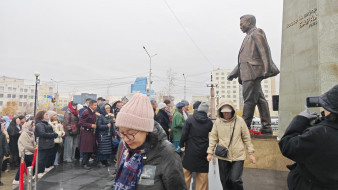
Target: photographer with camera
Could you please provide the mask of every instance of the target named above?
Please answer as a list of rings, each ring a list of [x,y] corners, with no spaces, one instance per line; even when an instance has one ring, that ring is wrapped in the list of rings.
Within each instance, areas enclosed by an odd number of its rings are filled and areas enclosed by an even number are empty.
[[[314,112],[310,112],[306,109],[293,119],[279,143],[280,149],[283,155],[297,163],[287,167],[291,170],[287,179],[289,190],[309,190],[338,189],[338,117],[338,84],[330,90],[318,98],[319,105],[324,108],[324,117],[319,120],[319,116]]]

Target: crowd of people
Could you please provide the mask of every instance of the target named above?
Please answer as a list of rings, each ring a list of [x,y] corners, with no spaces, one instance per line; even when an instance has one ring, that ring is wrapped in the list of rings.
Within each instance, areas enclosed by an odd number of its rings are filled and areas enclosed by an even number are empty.
[[[65,113],[62,122],[59,121],[58,114],[54,111],[40,111],[33,117],[26,118],[25,116],[14,117],[9,123],[8,121],[9,117],[5,116],[0,119],[1,126],[0,137],[0,170],[3,171],[11,169],[18,169],[17,173],[11,184],[18,185],[20,176],[20,165],[23,160],[27,166],[32,166],[34,155],[37,149],[38,155],[38,178],[40,178],[52,169],[62,163],[71,163],[79,160],[85,169],[89,169],[93,166],[98,167],[106,167],[112,164],[114,161],[120,139],[116,134],[115,120],[116,116],[124,103],[119,100],[112,105],[105,103],[105,99],[101,97],[96,100],[87,99],[83,107],[72,101],[68,102],[68,108]],[[0,171],[0,184],[2,187],[1,176]],[[93,160],[90,165],[89,160]],[[32,174],[35,175],[35,169]]]
[[[19,165],[22,157],[27,166],[31,166],[36,148],[38,147],[38,174],[39,178],[54,167],[61,163],[70,163],[79,160],[84,169],[88,170],[94,167],[107,167],[114,163],[116,167],[116,174],[112,188],[116,190],[123,189],[190,189],[193,173],[196,173],[193,182],[197,190],[208,190],[208,182],[209,162],[214,158],[218,159],[220,181],[224,189],[244,189],[242,178],[244,161],[248,152],[251,163],[256,164],[255,152],[246,123],[236,112],[236,108],[232,102],[225,100],[221,102],[217,110],[217,118],[214,122],[208,117],[209,105],[205,102],[196,101],[192,106],[193,110],[189,111],[189,102],[183,100],[175,105],[173,111],[170,99],[159,103],[142,94],[136,94],[125,104],[119,100],[110,106],[102,97],[97,100],[87,99],[85,105],[79,106],[75,102],[70,101],[62,123],[59,122],[57,113],[53,111],[39,111],[34,118],[14,117],[6,129],[6,120],[1,119],[0,146],[0,169],[2,169],[4,156],[14,169]],[[337,126],[337,100],[338,85],[320,97],[320,103],[324,110],[322,117],[319,121],[316,114],[305,111],[300,113],[290,125],[280,142],[281,152],[287,157],[297,162],[290,167],[291,171],[288,180],[289,189],[322,188],[333,189],[337,187],[334,181],[336,172],[331,169],[337,166],[332,161],[333,152],[328,149],[336,149],[334,145]],[[12,184],[19,184],[19,179],[20,169],[19,168]],[[319,165],[311,164],[311,160],[323,160]],[[322,150],[320,154],[313,154],[313,147]],[[327,167],[324,174],[320,168]],[[327,136],[328,130],[331,135]],[[320,141],[321,145],[316,143]]]

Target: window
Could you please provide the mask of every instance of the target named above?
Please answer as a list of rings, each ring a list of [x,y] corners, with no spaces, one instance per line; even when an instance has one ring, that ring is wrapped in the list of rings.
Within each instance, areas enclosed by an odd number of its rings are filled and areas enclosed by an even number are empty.
[[[264,90],[265,93],[268,93],[268,90]]]
[[[12,91],[12,87],[8,87],[8,91],[11,92]]]
[[[268,88],[268,85],[264,85],[264,88]]]
[[[31,89],[31,93],[34,93],[34,91],[35,90]]]
[[[4,105],[3,104],[3,101],[0,101],[0,106]]]
[[[19,102],[19,106],[22,107],[22,102]]]
[[[27,99],[27,95],[24,95],[24,99]]]
[[[16,88],[13,88],[13,92],[16,92]]]
[[[24,92],[27,93],[28,91],[28,89],[24,89]]]
[[[20,92],[23,92],[23,90],[24,89],[20,88]]]
[[[23,106],[27,106],[27,102],[23,102]]]
[[[232,82],[228,81],[227,80],[227,84],[230,84]]]
[[[4,91],[4,87],[2,86],[0,86],[0,91],[4,92],[2,91]]]
[[[224,75],[224,72],[222,72],[221,75]]]
[[[225,98],[225,95],[222,95],[222,98]]]
[[[16,94],[12,94],[12,98],[16,98]]]
[[[219,75],[219,73],[214,73],[217,75]]]
[[[229,95],[227,95],[227,98],[231,98],[231,96]]]
[[[218,78],[220,77],[216,77],[216,80],[220,79]]]
[[[7,98],[11,98],[11,94],[7,94]]]
[[[232,101],[235,103],[238,101],[234,100]]]
[[[236,93],[236,90],[234,90],[233,93]]]
[[[222,91],[223,95],[225,92],[226,91]]]
[[[268,83],[268,80],[264,80],[264,83]]]
[[[233,81],[233,84],[236,84],[237,82],[238,81]]]
[[[225,82],[221,82],[221,84],[225,84]]]
[[[224,87],[226,86],[222,86],[222,89],[226,88]]]
[[[0,98],[3,98],[4,94],[0,94]]]
[[[238,86],[233,86],[233,88],[236,88]]]
[[[233,95],[233,98],[236,98],[236,95]]]
[[[265,95],[265,98],[268,98],[268,95]]]
[[[229,89],[232,87],[228,86],[226,87]]]
[[[23,95],[19,95],[19,98],[22,99],[23,97]]]
[[[220,78],[223,80],[226,78],[222,77]]]
[[[231,91],[229,90],[227,90],[227,93],[231,93]]]

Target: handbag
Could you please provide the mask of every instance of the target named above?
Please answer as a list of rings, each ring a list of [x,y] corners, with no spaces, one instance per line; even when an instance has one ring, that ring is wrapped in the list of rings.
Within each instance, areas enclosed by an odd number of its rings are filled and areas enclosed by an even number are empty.
[[[215,155],[221,157],[226,158],[228,153],[228,149],[227,148],[223,146],[217,145],[215,151]],[[230,145],[232,141],[233,136],[236,123],[236,118],[234,124],[234,125],[232,133],[228,147],[230,147]]]

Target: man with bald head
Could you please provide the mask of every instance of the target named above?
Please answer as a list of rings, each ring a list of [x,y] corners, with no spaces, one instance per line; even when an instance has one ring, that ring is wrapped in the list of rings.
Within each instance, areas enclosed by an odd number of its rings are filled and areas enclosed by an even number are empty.
[[[252,15],[245,15],[240,18],[240,29],[246,34],[239,52],[238,59],[238,64],[232,72],[228,76],[228,80],[231,81],[235,78],[238,78],[239,83],[242,84],[243,99],[244,99],[243,117],[249,129],[253,118],[255,107],[257,104],[260,114],[262,127],[261,130],[262,134],[272,134],[270,113],[269,108],[261,87],[261,80],[277,75],[279,71],[272,60],[270,49],[264,32],[261,28],[256,28],[256,18]]]

